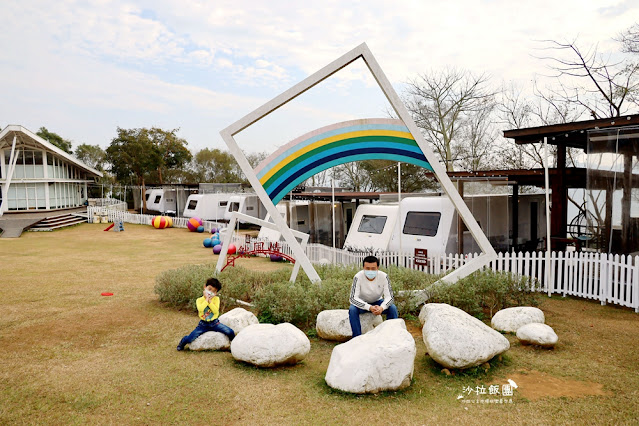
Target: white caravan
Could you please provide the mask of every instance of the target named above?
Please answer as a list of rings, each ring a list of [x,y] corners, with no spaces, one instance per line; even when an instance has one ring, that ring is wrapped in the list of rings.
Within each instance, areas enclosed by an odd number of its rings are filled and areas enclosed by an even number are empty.
[[[183,217],[197,217],[203,220],[215,221],[218,222],[224,219],[229,202],[233,195],[229,193],[213,193],[209,194],[193,194],[188,197],[185,208],[183,212]]]
[[[398,204],[363,204],[358,207],[343,248],[360,251],[389,251],[413,253],[416,248],[426,249],[429,257],[458,252],[458,219],[454,206],[448,197],[442,196],[405,198]],[[513,245],[512,236],[513,231],[510,207],[510,195],[479,195],[466,197],[464,200],[482,229],[495,249],[499,251],[507,251]],[[539,242],[545,235],[545,212],[543,195],[522,195],[519,198],[518,238],[514,245],[529,250],[535,250]],[[463,229],[463,253],[479,252],[479,248],[469,231]]]
[[[148,189],[145,194],[147,205],[147,210],[153,211],[164,214],[170,214],[175,215],[177,211],[176,191],[173,189],[166,189],[160,188],[158,189]]]
[[[266,209],[259,199],[258,195],[252,194],[237,194],[230,197],[223,217],[226,222],[230,221],[232,213],[237,211],[237,212],[260,219],[264,219],[267,213]],[[241,220],[240,223],[244,223]]]

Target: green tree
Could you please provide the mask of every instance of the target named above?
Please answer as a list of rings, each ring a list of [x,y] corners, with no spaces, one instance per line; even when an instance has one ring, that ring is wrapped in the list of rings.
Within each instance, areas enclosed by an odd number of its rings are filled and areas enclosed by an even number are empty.
[[[147,134],[153,147],[160,154],[160,160],[156,169],[158,182],[161,184],[164,183],[164,177],[169,170],[177,170],[182,168],[191,161],[192,155],[186,146],[188,144],[186,140],[177,136],[179,129],[165,130],[153,127],[149,130],[143,129]]]
[[[361,162],[361,167],[367,174],[373,190],[385,192],[396,192],[398,187],[397,166],[397,162],[386,160],[367,160]],[[405,163],[401,163],[401,192],[405,193],[420,192],[426,189],[431,189],[437,186],[434,179],[426,176],[427,170],[421,167],[414,165]]]
[[[72,155],[72,142],[68,140],[63,138],[59,135],[53,132],[50,132],[46,127],[41,127],[36,134],[64,151]]]
[[[77,146],[74,156],[89,166],[97,170],[104,171],[103,167],[106,160],[106,152],[98,145],[81,144]]]
[[[194,178],[200,182],[219,183],[224,183],[243,182],[245,179],[234,157],[227,151],[223,151],[216,148],[214,149],[206,148],[197,152],[193,158],[191,166]]]
[[[145,188],[145,183],[150,173],[154,172],[159,168],[162,161],[162,156],[158,149],[154,145],[149,135],[148,130],[144,128],[124,129],[118,127],[117,130],[118,135],[112,140],[110,145],[106,151],[106,161],[110,164],[111,172],[120,183],[133,182],[141,186],[144,194]],[[146,210],[146,200],[143,196],[143,209]]]

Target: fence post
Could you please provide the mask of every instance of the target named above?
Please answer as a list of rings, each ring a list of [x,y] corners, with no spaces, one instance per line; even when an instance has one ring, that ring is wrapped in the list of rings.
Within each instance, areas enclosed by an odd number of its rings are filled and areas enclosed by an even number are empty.
[[[632,301],[632,304],[636,313],[639,313],[639,264],[638,266],[639,260],[639,256],[635,256],[634,260],[633,273]]]

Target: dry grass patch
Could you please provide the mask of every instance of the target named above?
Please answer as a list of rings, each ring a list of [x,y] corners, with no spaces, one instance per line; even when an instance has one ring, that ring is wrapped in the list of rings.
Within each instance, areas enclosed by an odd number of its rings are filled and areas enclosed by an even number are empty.
[[[417,322],[408,322],[418,347],[413,384],[408,390],[364,396],[349,395],[331,390],[323,380],[334,344],[311,338],[312,349],[306,361],[294,367],[264,371],[235,361],[228,352],[179,353],[174,349],[180,337],[194,328],[198,320],[192,312],[179,312],[163,307],[152,292],[158,272],[189,264],[213,262],[218,258],[202,246],[203,235],[180,229],[156,230],[148,226],[125,224],[125,233],[103,232],[105,225],[84,225],[53,233],[25,233],[20,239],[0,239],[0,359],[0,424],[104,424],[209,423],[211,419],[223,424],[359,424],[375,413],[400,424],[451,423],[475,424],[498,423],[633,423],[639,410],[639,354],[636,343],[639,327],[639,316],[631,311],[586,301],[557,297],[544,299],[540,308],[546,313],[547,323],[555,329],[561,341],[553,351],[518,344],[514,335],[507,336],[513,345],[502,363],[493,362],[489,370],[445,376],[426,354]],[[513,376],[520,385],[511,405],[461,404],[457,399],[463,387],[502,383]],[[563,388],[572,382],[600,384],[603,395],[560,396],[550,385]],[[265,269],[283,267],[263,259],[240,260],[246,268]],[[543,378],[547,382],[528,384],[524,372],[531,378]],[[528,393],[534,384],[540,392],[540,399]],[[114,297],[100,297],[102,291],[113,291]]]

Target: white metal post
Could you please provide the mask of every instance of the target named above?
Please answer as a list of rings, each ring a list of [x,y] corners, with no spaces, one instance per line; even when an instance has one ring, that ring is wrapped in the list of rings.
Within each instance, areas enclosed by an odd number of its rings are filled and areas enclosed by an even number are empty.
[[[547,293],[550,298],[552,290],[551,270],[550,266],[551,256],[551,225],[550,221],[549,186],[548,159],[547,137],[544,137],[544,159],[545,181],[546,218],[546,269],[545,267],[546,277]]]
[[[398,191],[398,218],[397,218],[399,230],[398,234],[399,236],[399,241],[400,263],[403,267],[403,249],[402,242],[403,236],[401,222],[402,218],[401,207],[401,162],[397,162],[398,187],[397,185]]]

